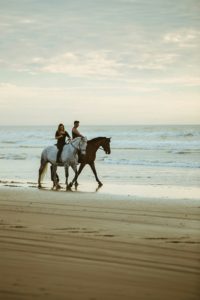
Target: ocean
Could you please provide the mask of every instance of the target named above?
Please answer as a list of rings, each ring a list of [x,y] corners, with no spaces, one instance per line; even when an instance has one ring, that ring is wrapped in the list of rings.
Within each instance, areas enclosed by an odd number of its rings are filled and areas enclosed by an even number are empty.
[[[144,197],[146,196],[172,198],[200,199],[200,125],[183,125],[149,126],[151,125],[137,126],[81,126],[80,131],[89,139],[100,136],[111,137],[111,154],[107,155],[101,150],[97,151],[96,167],[98,175],[104,185],[98,192],[132,195]],[[48,146],[57,143],[54,137],[57,126],[0,126],[0,186],[13,186],[36,187],[40,162],[40,156],[43,149]],[[84,191],[95,192],[97,185],[95,179],[88,165],[86,166],[79,178],[79,190]],[[49,169],[44,180],[44,187],[51,189],[50,172]],[[61,183],[64,187],[65,178],[63,168],[58,168],[58,172],[61,179]],[[71,130],[70,126],[66,126],[66,130],[71,134]],[[70,178],[72,178],[73,172],[71,168],[70,173]]]

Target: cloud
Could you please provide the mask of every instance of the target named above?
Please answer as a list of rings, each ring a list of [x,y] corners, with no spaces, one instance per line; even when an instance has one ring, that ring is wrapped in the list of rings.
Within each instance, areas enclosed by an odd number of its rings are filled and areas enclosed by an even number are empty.
[[[134,54],[125,52],[116,53],[115,51],[108,50],[81,52],[66,52],[50,57],[39,57],[39,56],[31,58],[29,62],[23,62],[10,66],[20,72],[27,72],[31,74],[42,73],[56,74],[67,75],[72,77],[101,78],[123,78],[124,76],[128,78],[138,71],[161,70],[165,70],[170,66],[175,64],[179,58],[179,53],[163,52],[152,49],[145,50],[145,49],[140,53],[138,49]]]
[[[93,1],[79,2],[61,1],[60,5],[46,1],[31,1],[27,4],[25,0],[23,5],[5,3],[0,14],[2,25],[2,43],[0,57],[1,77],[11,81],[23,84],[38,86],[46,85],[53,86],[68,86],[72,83],[76,85],[90,85],[90,89],[102,88],[107,89],[122,88],[123,83],[129,90],[149,92],[158,90],[163,87],[174,86],[195,87],[199,85],[198,77],[199,73],[199,42],[200,32],[196,21],[197,9],[185,0],[172,5],[167,2],[156,0],[151,3],[147,1],[129,0]],[[128,82],[134,82],[138,80],[140,84],[132,86]]]
[[[144,79],[145,78],[140,79],[126,80],[131,84],[135,84],[139,85],[144,86],[145,84],[152,85],[152,89],[154,85],[160,86],[167,85],[173,86],[192,87],[196,87],[200,86],[200,77],[188,76],[182,77],[184,76],[180,76],[178,77],[170,77],[160,78]]]
[[[170,32],[164,35],[163,39],[164,43],[169,44],[174,44],[180,47],[194,47],[198,46],[199,43],[200,31],[193,29],[182,29],[176,31]]]
[[[113,91],[119,90],[123,92],[129,90],[133,92],[137,92],[146,93],[158,91],[159,89],[158,87],[145,85],[145,80],[136,80],[134,81],[129,81],[127,85],[122,84],[117,86],[115,85],[106,84],[87,86],[79,86],[77,85],[73,87],[46,87],[22,86],[9,83],[0,83],[0,92],[1,98],[0,103],[4,99],[14,99],[14,101],[21,98],[26,99],[30,99],[34,97],[40,96],[43,100],[53,98],[55,95],[61,99],[66,99],[68,95],[83,98],[96,93],[96,97],[99,97],[99,93],[103,94],[110,90],[115,90]],[[80,91],[83,91],[82,95],[80,95]]]
[[[29,19],[21,18],[23,19],[19,19],[18,22],[21,24],[26,24],[24,25],[31,24],[32,24],[36,22],[34,19]]]
[[[157,52],[151,53],[151,49],[149,52],[143,53],[139,56],[138,56],[136,61],[130,65],[130,67],[135,69],[142,70],[163,70],[167,68],[169,66],[175,63],[179,55],[175,53],[165,53]]]
[[[50,73],[66,74],[70,76],[80,77],[85,76],[115,76],[119,74],[118,69],[121,65],[115,59],[109,58],[107,54],[103,51],[97,52],[98,51],[93,51],[86,54],[82,53],[77,53],[67,52],[60,55],[45,59],[43,58],[37,58],[39,57],[33,59],[33,63],[35,63],[39,66],[35,68],[39,71]]]

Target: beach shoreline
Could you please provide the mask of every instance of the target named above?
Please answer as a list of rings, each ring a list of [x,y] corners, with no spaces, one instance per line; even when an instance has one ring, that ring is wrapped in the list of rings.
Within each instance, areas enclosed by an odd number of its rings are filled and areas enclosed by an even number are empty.
[[[129,196],[82,192],[60,192],[30,188],[8,187],[0,186],[0,207],[1,215],[0,222],[1,236],[0,263],[1,267],[0,298],[5,299],[145,299],[168,299],[172,297],[179,300],[199,299],[200,293],[198,286],[200,275],[200,265],[199,261],[200,247],[199,227],[200,223],[200,200],[182,200],[143,198]]]
[[[156,184],[154,185],[137,184],[123,183],[113,183],[109,182],[104,184],[100,187],[95,181],[91,182],[84,180],[77,187],[73,186],[72,188],[72,192],[87,193],[92,193],[104,195],[115,196],[117,200],[118,195],[120,199],[126,197],[144,199],[170,199],[174,201],[177,200],[200,200],[200,187],[194,186],[165,185]],[[38,183],[33,180],[21,180],[9,179],[0,180],[0,188],[3,187],[3,188],[8,187],[13,188],[28,189],[26,188],[34,189],[38,188]],[[42,183],[43,190],[51,190],[53,185],[51,181],[46,181]],[[59,192],[66,192],[66,185],[64,182],[60,182],[60,188]]]

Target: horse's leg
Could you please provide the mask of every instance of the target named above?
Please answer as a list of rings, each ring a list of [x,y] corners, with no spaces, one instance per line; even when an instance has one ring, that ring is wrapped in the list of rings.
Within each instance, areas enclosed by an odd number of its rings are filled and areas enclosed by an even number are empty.
[[[64,166],[65,170],[66,184],[66,190],[71,190],[71,188],[69,184],[68,183],[69,171],[69,167],[67,164]]]
[[[97,174],[94,162],[90,163],[90,166],[93,172],[97,182],[98,182],[99,186],[102,186],[103,185],[101,181],[99,179],[97,175]]]
[[[81,163],[77,173],[77,176],[75,182],[75,186],[78,186],[78,184],[77,180],[79,176],[86,164],[85,163]]]
[[[77,180],[78,174],[77,167],[76,163],[71,166],[74,171],[75,175],[72,181],[69,185],[71,188],[73,186],[74,182],[78,181]]]
[[[57,189],[60,189],[61,187],[59,184],[59,177],[56,171],[57,186]],[[51,164],[50,169],[51,175],[51,179],[54,183],[53,174],[53,167]],[[54,185],[53,183],[53,187],[54,189]]]
[[[47,162],[43,160],[41,160],[41,164],[39,169],[38,184],[38,188],[42,188],[41,182],[41,178],[44,171],[45,173],[45,170],[47,166]]]
[[[56,189],[59,189],[57,179],[56,173],[57,175],[56,170],[57,172],[57,165],[55,164],[53,165],[52,166],[52,170],[51,168],[52,172],[53,184],[53,188],[52,188],[53,190],[55,186]]]

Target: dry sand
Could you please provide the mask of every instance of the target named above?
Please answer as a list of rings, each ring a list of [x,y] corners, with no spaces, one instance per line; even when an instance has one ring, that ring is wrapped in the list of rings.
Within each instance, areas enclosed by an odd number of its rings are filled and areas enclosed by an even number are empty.
[[[199,234],[200,222],[200,201],[152,199],[138,199],[131,197],[108,195],[100,195],[96,193],[75,193],[57,192],[33,189],[9,188],[0,188],[0,299],[65,299],[110,300],[143,299],[162,300],[166,299],[185,300],[200,299],[200,238]]]

